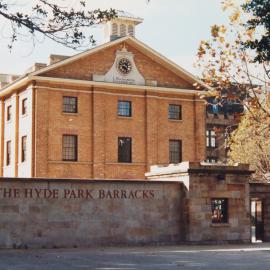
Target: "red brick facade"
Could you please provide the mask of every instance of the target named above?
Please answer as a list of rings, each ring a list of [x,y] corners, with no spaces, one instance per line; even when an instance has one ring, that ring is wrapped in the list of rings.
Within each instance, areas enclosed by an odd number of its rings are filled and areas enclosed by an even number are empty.
[[[134,61],[139,71],[145,79],[157,82],[157,87],[129,85],[106,83],[97,83],[92,81],[94,74],[103,75],[110,69],[114,61],[116,51],[124,47],[124,42],[111,46],[69,62],[64,61],[62,66],[56,63],[56,67],[50,70],[46,69],[33,77],[31,83],[33,90],[33,107],[32,166],[32,177],[115,179],[145,179],[144,173],[148,171],[151,164],[169,164],[169,140],[182,140],[182,160],[199,161],[205,159],[205,103],[199,99],[190,78],[177,74],[173,69],[169,69],[163,62],[145,49],[135,48],[127,42],[131,38],[127,38],[125,44],[128,51],[134,53]],[[63,134],[77,135],[78,141],[78,160],[74,162],[67,162],[62,160],[62,142]],[[132,163],[118,163],[118,137],[132,137]],[[78,100],[78,113],[72,114],[62,112],[63,96],[76,96]],[[117,106],[118,100],[127,100],[132,102],[132,117],[118,117],[117,112]],[[168,108],[169,104],[182,105],[182,120],[168,120]]]

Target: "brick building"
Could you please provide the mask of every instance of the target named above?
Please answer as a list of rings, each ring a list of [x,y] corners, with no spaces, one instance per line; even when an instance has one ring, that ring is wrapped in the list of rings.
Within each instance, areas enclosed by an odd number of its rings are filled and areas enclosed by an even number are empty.
[[[107,43],[70,57],[51,55],[49,64],[37,64],[25,74],[11,82],[5,83],[0,91],[1,109],[0,167],[2,176],[9,177],[91,178],[96,179],[143,179],[151,165],[178,163],[183,160],[198,161],[205,159],[205,104],[198,96],[198,92],[208,87],[203,82],[135,38],[135,26],[143,20],[122,12],[117,19],[106,26]]]
[[[227,142],[231,132],[235,130],[240,122],[240,118],[244,111],[243,103],[239,100],[232,90],[233,89],[227,89],[226,91],[224,90],[221,98],[215,97],[207,97],[206,116],[206,161],[210,163],[218,163],[216,162],[227,163],[227,153],[229,149]]]

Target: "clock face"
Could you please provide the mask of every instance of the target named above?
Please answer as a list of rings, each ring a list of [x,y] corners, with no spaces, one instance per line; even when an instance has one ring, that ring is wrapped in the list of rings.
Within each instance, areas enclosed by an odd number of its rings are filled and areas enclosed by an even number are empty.
[[[118,62],[117,67],[120,73],[123,73],[121,74],[126,75],[130,73],[132,69],[132,64],[130,60],[126,58],[121,58]]]

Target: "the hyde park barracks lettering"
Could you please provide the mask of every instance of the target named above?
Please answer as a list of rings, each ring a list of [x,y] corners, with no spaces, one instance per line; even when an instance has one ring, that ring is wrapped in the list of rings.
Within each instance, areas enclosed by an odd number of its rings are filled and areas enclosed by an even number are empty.
[[[155,198],[155,190],[136,190],[114,189],[111,190],[107,189],[52,189],[30,188],[0,188],[0,199],[5,198],[16,198],[33,199],[37,198],[50,199],[89,199],[87,200],[96,199],[130,199],[139,200],[141,199],[146,200],[150,200]]]

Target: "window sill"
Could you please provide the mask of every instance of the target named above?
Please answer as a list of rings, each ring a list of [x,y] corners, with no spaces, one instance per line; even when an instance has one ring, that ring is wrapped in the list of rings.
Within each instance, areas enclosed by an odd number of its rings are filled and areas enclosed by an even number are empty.
[[[173,122],[183,122],[183,120],[181,119],[168,119],[168,121]]]
[[[22,118],[26,118],[28,116],[27,112],[26,114],[21,114],[20,118],[21,117]]]
[[[28,165],[30,163],[26,163],[28,162],[26,161],[22,162],[19,162],[18,164],[18,168],[21,168],[22,166],[22,168]]]
[[[134,117],[130,116],[121,116],[117,115],[117,118],[122,119],[132,119]]]
[[[88,164],[93,164],[93,162],[91,161],[71,161],[55,160],[48,160],[48,163],[53,164],[85,164],[90,165]]]
[[[129,162],[131,163],[125,162],[107,162],[104,164],[108,165],[112,165],[127,166],[145,166],[145,163],[141,163]]]
[[[211,223],[210,226],[213,227],[219,228],[220,227],[228,227],[232,226],[228,223]]]
[[[74,113],[62,112],[62,115],[69,116],[78,116],[81,114],[77,113]]]

